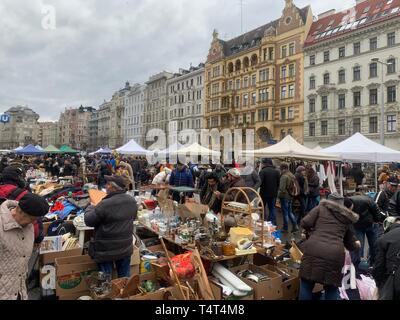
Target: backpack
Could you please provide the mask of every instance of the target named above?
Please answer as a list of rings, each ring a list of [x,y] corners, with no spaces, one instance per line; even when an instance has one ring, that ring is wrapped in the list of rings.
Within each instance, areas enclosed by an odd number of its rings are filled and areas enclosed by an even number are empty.
[[[0,197],[0,205],[4,202],[8,200],[15,200],[26,190],[16,187],[14,190],[7,195],[4,195]]]
[[[288,176],[290,180],[288,190],[288,192],[291,197],[295,197],[300,195],[300,190],[301,190],[298,182],[296,178],[292,176],[288,175]]]

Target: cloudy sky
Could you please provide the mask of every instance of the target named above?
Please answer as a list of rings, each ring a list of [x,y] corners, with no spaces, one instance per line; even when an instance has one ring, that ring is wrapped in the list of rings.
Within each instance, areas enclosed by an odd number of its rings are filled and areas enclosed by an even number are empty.
[[[60,112],[66,107],[84,105],[99,106],[105,99],[109,100],[113,92],[123,87],[126,79],[133,83],[146,81],[149,76],[164,70],[176,72],[179,68],[187,68],[205,60],[211,42],[213,29],[217,28],[222,39],[228,39],[240,34],[240,0],[52,0],[0,0],[0,114],[15,105],[28,105],[41,115],[41,120],[57,120]],[[279,17],[284,6],[284,0],[243,0],[244,31],[248,31]],[[335,0],[331,1],[311,0],[295,0],[295,4],[301,8],[311,3],[314,15],[333,8],[343,9],[352,5],[356,0]],[[47,5],[52,5],[55,10],[55,29],[53,29],[52,16]]]

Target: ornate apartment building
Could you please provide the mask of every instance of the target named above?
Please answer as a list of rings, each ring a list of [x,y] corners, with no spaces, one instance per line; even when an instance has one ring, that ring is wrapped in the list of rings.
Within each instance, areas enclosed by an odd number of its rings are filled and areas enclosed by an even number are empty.
[[[144,124],[143,126],[144,118],[145,92],[146,85],[134,84],[136,85],[132,86],[130,91],[125,97],[125,104],[123,114],[122,124],[123,138],[123,143],[126,143],[132,139],[134,139],[138,144],[143,145],[145,141],[144,132]]]
[[[45,148],[50,145],[54,145],[55,146],[59,144],[58,137],[58,123],[56,122],[39,122],[39,131],[38,144],[44,148]]]
[[[304,128],[305,144],[310,147],[320,146],[325,147],[335,144],[347,138],[356,132],[360,132],[375,141],[379,141],[381,117],[381,95],[384,94],[384,106],[385,144],[390,147],[400,149],[399,114],[399,82],[400,24],[400,0],[377,0],[365,1],[359,0],[355,6],[341,12],[329,11],[319,16],[317,21],[313,23],[305,44],[305,80],[305,123]]]
[[[174,132],[178,133],[188,129],[195,130],[197,134],[197,140],[200,144],[200,135],[201,131],[204,127],[203,121],[204,87],[204,77],[205,65],[200,63],[198,67],[192,67],[188,70],[182,69],[170,79],[167,81],[168,103],[168,134]]]
[[[263,147],[290,134],[300,142],[303,142],[304,101],[303,74],[303,45],[312,23],[313,18],[310,6],[300,9],[294,5],[292,0],[285,0],[285,7],[280,18],[256,29],[228,41],[224,41],[218,38],[218,32],[214,32],[213,39],[207,60],[205,76],[205,119],[207,128],[231,129],[240,128],[255,129],[255,147]]]
[[[9,109],[4,113],[10,116],[10,122],[0,124],[0,149],[7,149],[9,150],[14,149],[20,146],[25,146],[29,144],[37,145],[39,137],[39,130],[40,128],[38,123],[39,115],[31,109],[26,106],[17,106]]]
[[[125,87],[122,89],[114,93],[111,100],[109,104],[110,106],[110,125],[109,130],[110,134],[109,139],[109,148],[114,149],[121,147],[123,144],[123,132],[122,128],[123,124],[122,119],[123,121],[123,115],[125,107],[126,98],[130,92],[131,88],[129,82],[126,82]]]
[[[165,71],[150,77],[149,81],[146,84],[145,96],[144,113],[144,126],[143,130],[145,135],[152,129],[162,129],[166,134],[167,130],[168,117],[167,106],[168,93],[167,90],[167,80],[173,77],[173,73],[165,72]],[[149,141],[145,141],[144,147],[149,147],[155,142]]]
[[[89,123],[92,113],[96,110],[92,107],[84,107],[82,106],[78,108],[69,108],[64,111],[60,116],[58,124],[59,144],[62,145],[67,145],[75,149],[84,151],[88,148],[89,138]]]

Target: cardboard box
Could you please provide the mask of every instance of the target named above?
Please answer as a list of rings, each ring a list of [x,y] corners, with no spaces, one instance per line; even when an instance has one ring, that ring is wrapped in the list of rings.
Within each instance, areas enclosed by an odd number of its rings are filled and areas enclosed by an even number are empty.
[[[50,264],[54,264],[56,259],[59,258],[71,257],[76,256],[82,255],[83,248],[77,248],[75,249],[49,253],[41,254],[40,257],[40,265],[42,266]]]
[[[215,300],[254,300],[254,292],[245,297],[235,297],[224,299],[223,295],[223,291],[221,287],[218,284],[218,283],[212,280],[209,281],[214,297],[215,297]]]
[[[90,291],[88,290],[86,291],[73,293],[71,294],[66,294],[58,297],[59,300],[62,301],[69,301],[76,300],[83,296],[89,296],[90,298]]]
[[[61,296],[68,295],[89,290],[86,282],[85,277],[89,275],[93,272],[97,272],[97,265],[89,256],[85,255],[86,256],[81,256],[62,258],[56,258],[56,292],[57,296]]]
[[[299,295],[300,285],[300,281],[299,277],[291,273],[288,269],[288,268],[282,266],[278,266],[266,265],[267,266],[262,266],[262,268],[266,268],[278,274],[277,268],[281,268],[290,275],[290,278],[284,281],[283,282],[283,277],[282,280],[281,284],[282,290],[282,300],[297,300]]]
[[[236,274],[237,271],[244,270],[248,269],[255,272],[261,272],[267,274],[270,279],[259,283],[256,283],[247,279],[240,277],[241,280],[251,287],[254,291],[254,300],[278,300],[283,297],[281,284],[282,282],[282,278],[280,275],[265,268],[264,268],[250,264],[245,264],[237,267],[231,268],[230,271]]]

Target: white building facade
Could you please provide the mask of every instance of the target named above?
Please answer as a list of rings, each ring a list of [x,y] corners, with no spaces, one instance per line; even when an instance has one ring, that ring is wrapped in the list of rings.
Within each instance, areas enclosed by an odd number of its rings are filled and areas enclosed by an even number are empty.
[[[399,99],[400,75],[399,70],[400,42],[400,0],[381,0],[379,1],[358,1],[356,6],[348,10],[336,13],[331,11],[319,16],[312,26],[305,44],[305,70],[304,74],[305,102],[304,142],[307,147],[326,147],[337,143],[358,132],[377,142],[380,140],[381,102],[381,94],[383,89],[384,97],[384,105],[385,145],[400,150],[400,137],[399,116],[400,106]]]
[[[177,133],[187,130],[194,130],[197,134],[197,141],[200,142],[200,137],[201,131],[204,127],[203,119],[204,103],[204,81],[205,65],[200,63],[198,67],[192,67],[188,70],[182,70],[172,78],[167,81],[168,103],[168,134]]]
[[[145,91],[146,87],[145,85],[136,84],[132,86],[130,91],[125,98],[125,103],[122,122],[123,134],[123,142],[124,144],[133,139],[138,143],[143,146],[145,141],[144,122]]]

